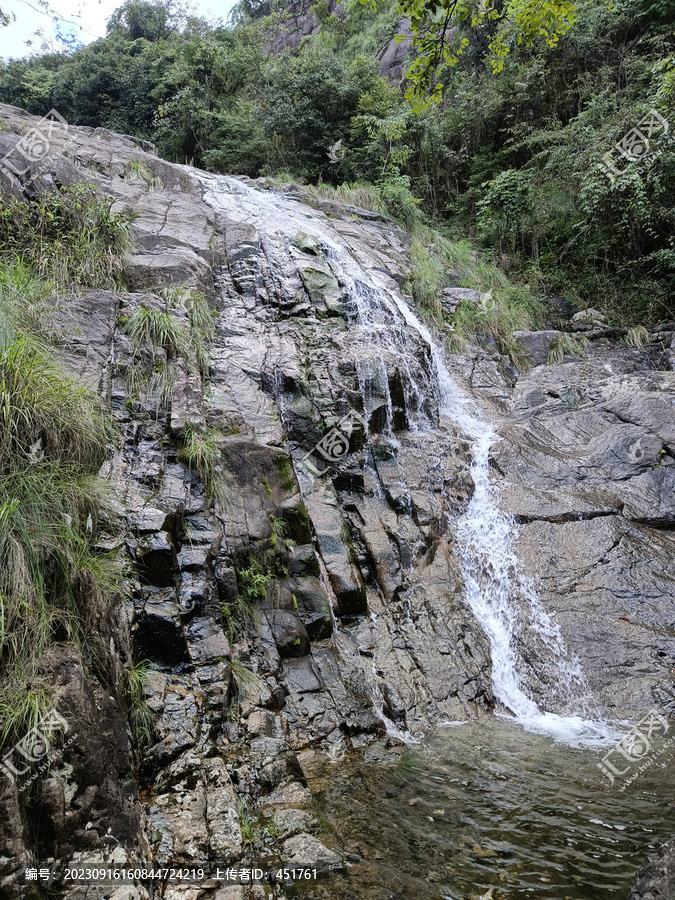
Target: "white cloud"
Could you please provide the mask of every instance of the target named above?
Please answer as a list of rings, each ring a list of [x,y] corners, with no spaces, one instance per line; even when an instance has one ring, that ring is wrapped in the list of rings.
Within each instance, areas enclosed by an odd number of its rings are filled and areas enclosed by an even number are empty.
[[[107,21],[113,12],[122,4],[124,0],[50,0],[43,4],[49,8],[46,12],[40,0],[1,0],[0,7],[7,14],[13,15],[14,21],[8,26],[0,29],[0,56],[6,60],[63,48],[58,39],[59,33],[75,37],[77,41],[86,44],[105,35]],[[211,18],[226,18],[236,0],[198,0],[191,4],[197,14]]]

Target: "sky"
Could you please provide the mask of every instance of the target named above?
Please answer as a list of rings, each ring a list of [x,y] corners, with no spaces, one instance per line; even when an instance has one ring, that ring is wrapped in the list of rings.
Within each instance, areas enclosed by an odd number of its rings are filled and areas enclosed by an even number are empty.
[[[123,4],[124,0],[0,0],[0,9],[15,19],[10,25],[0,29],[0,57],[7,59],[43,53],[49,50],[59,50],[65,48],[59,37],[74,38],[84,45],[106,34],[106,21],[114,11]],[[226,18],[236,0],[192,0],[191,5],[197,14],[210,18]]]

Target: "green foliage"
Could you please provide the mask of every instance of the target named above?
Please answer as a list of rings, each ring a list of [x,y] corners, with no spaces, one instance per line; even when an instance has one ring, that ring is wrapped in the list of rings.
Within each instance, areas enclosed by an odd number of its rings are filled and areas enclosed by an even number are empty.
[[[124,180],[128,182],[140,181],[146,184],[149,192],[163,188],[163,183],[160,177],[153,172],[151,168],[146,165],[142,162],[137,160],[133,160],[126,165],[124,175]]]
[[[154,733],[155,719],[146,701],[146,688],[149,675],[153,667],[149,661],[143,660],[134,664],[127,673],[125,697],[128,718],[134,743],[138,750],[151,743]]]
[[[562,333],[550,344],[547,360],[548,364],[556,365],[563,364],[565,355],[577,358],[581,358],[585,357],[590,346],[590,342],[586,337],[571,335],[566,333]]]
[[[21,262],[0,267],[0,707],[3,721],[1,742],[21,735],[44,712],[49,700],[48,669],[55,641],[79,642],[82,615],[105,605],[112,591],[119,589],[121,570],[116,558],[99,554],[95,548],[99,514],[109,505],[107,487],[95,476],[104,458],[113,427],[96,398],[60,368],[41,336],[27,330],[26,325],[40,320],[39,312],[26,310],[19,293],[25,285],[40,304],[50,294],[51,286],[36,279]]]
[[[112,33],[119,29],[127,39],[133,41],[142,40],[152,42],[157,42],[169,36],[174,28],[180,24],[180,15],[174,2],[157,2],[157,0],[128,0],[115,11],[108,23],[108,33]]]
[[[191,424],[187,424],[179,437],[179,448],[178,459],[206,485],[207,495],[217,500],[222,505],[226,503],[228,496],[221,474],[221,452],[217,442],[222,433],[218,428],[202,432]]]
[[[239,595],[250,605],[260,601],[265,598],[268,585],[273,575],[265,559],[251,555],[247,566],[238,571]]]
[[[234,14],[235,28],[225,28],[183,15],[169,4],[132,2],[115,14],[107,37],[67,56],[55,54],[0,65],[0,99],[39,112],[53,105],[72,123],[108,127],[155,141],[164,156],[224,172],[318,185],[310,190],[389,215],[414,232],[425,223],[482,247],[512,283],[564,296],[582,305],[599,305],[625,327],[672,318],[675,292],[675,246],[672,235],[675,200],[675,44],[669,0],[637,0],[615,4],[599,0],[391,0],[374,9],[355,0],[345,0],[332,12],[323,0],[312,6],[319,33],[303,40],[298,52],[268,52],[282,41],[287,11],[263,0],[245,0]],[[417,56],[406,74],[409,97],[377,76],[374,55],[394,36],[401,15],[409,15]],[[623,160],[614,145],[654,109],[672,125],[651,135],[649,156],[640,162]],[[425,308],[432,309],[435,264],[419,252],[423,273],[410,273]],[[625,173],[611,180],[599,164],[611,152]],[[422,94],[443,100],[425,106]],[[341,153],[328,155],[340,140]]]
[[[185,286],[170,286],[157,291],[165,300],[167,311],[158,310],[142,305],[138,306],[120,320],[121,329],[132,338],[134,346],[134,364],[126,371],[127,389],[131,397],[144,392],[146,397],[155,397],[160,404],[167,406],[170,400],[175,382],[177,360],[183,359],[189,372],[199,371],[203,380],[207,377],[210,365],[208,347],[215,334],[214,312],[203,294]],[[165,351],[166,361],[160,356],[155,351]],[[153,351],[152,359],[148,358],[147,349]],[[179,313],[188,313],[186,317]]]
[[[53,461],[66,463],[72,468],[91,472],[100,465],[109,430],[102,410],[86,389],[66,376],[53,359],[36,340],[26,335],[19,335],[12,342],[0,347],[0,468],[10,466],[13,460],[27,460],[43,454]]]
[[[251,816],[247,812],[243,801],[240,801],[239,808],[239,826],[242,839],[242,845],[247,850],[252,850],[255,844],[256,838],[256,820]]]
[[[438,70],[443,66],[454,67],[470,47],[470,39],[456,26],[464,24],[478,32],[487,50],[483,57],[494,73],[502,72],[506,58],[514,46],[530,47],[541,39],[549,49],[555,47],[561,38],[568,34],[577,19],[577,4],[567,0],[506,0],[504,4],[485,0],[396,0],[399,16],[409,20],[415,57],[408,70],[408,97],[414,101],[427,96],[439,103],[443,95],[442,82],[437,79]],[[376,7],[376,0],[360,0],[365,4]]]
[[[235,683],[236,691],[238,697],[261,694],[263,689],[263,683],[261,678],[248,666],[238,659],[232,659],[230,664],[233,678]]]
[[[265,130],[271,141],[271,165],[276,168],[289,169],[311,181],[321,180],[322,173],[331,167],[329,149],[345,137],[349,129],[351,118],[357,113],[359,97],[376,83],[377,77],[373,61],[358,57],[350,63],[338,57],[331,57],[318,49],[304,53],[298,57],[282,56],[272,63],[268,72],[268,83],[263,118]]]
[[[123,329],[131,338],[137,350],[145,342],[156,348],[164,349],[171,358],[188,356],[189,350],[189,333],[182,320],[168,312],[163,312],[151,309],[144,306],[137,306],[123,323]]]
[[[530,178],[525,171],[507,170],[482,185],[486,190],[484,197],[476,204],[479,211],[478,228],[486,234],[491,243],[498,245],[501,251],[506,240],[513,252],[516,248],[517,242],[526,226],[528,217],[531,213],[530,190]]]
[[[231,641],[236,641],[243,637],[249,624],[258,625],[260,621],[260,604],[266,597],[269,586],[276,576],[288,578],[288,572],[279,558],[280,554],[294,543],[287,538],[288,526],[284,520],[272,517],[272,534],[268,544],[250,552],[236,564],[238,591],[238,596],[234,602],[221,604],[221,611],[224,627]]]
[[[75,185],[40,195],[31,201],[0,201],[0,254],[7,260],[17,256],[23,257],[31,266],[36,274],[53,282],[63,293],[75,284],[105,288],[119,287],[123,256],[131,249],[131,216],[112,211],[113,201],[98,198],[89,186]]]
[[[37,727],[40,721],[50,708],[50,693],[45,686],[28,687],[17,696],[11,696],[4,692],[0,693],[0,747],[7,746],[10,738],[22,736],[28,731]]]
[[[275,551],[281,550],[282,548],[289,549],[295,546],[295,543],[289,536],[290,529],[288,523],[283,519],[272,515],[270,518],[272,530],[270,541],[271,548]]]

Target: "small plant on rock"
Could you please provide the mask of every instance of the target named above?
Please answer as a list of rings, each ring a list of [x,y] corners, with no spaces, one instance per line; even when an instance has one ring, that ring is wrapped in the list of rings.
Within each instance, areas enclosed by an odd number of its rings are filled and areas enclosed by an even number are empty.
[[[567,333],[562,333],[553,340],[549,348],[547,360],[548,364],[553,365],[558,365],[563,363],[565,355],[577,358],[584,358],[587,354],[590,344],[588,338],[582,336],[578,337]]]

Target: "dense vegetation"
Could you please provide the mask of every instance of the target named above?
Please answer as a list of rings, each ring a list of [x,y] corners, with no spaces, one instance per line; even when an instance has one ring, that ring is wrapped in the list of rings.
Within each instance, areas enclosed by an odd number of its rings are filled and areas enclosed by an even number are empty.
[[[101,520],[110,504],[108,485],[95,475],[107,455],[113,424],[96,397],[66,372],[55,354],[51,339],[59,337],[59,294],[89,286],[117,287],[115,275],[130,244],[129,222],[84,187],[73,186],[27,202],[11,202],[0,207],[0,557],[0,747],[38,720],[48,705],[56,650],[64,642],[80,646],[89,663],[95,666],[100,648],[91,619],[103,614],[113,591],[119,588],[121,570],[119,560],[95,549]]]
[[[675,272],[675,164],[673,129],[662,126],[674,112],[674,0],[621,0],[614,4],[585,0],[577,5],[576,20],[552,48],[545,41],[523,42],[502,59],[503,70],[495,75],[492,22],[468,13],[455,19],[447,56],[433,75],[444,92],[441,104],[419,104],[379,77],[375,54],[396,33],[398,8],[389,2],[375,10],[357,0],[346,0],[339,6],[319,0],[310,9],[320,29],[295,52],[281,51],[288,15],[275,4],[244,0],[236,10],[234,27],[214,26],[176,12],[170,3],[130,0],[110,20],[107,37],[75,52],[8,62],[0,72],[0,100],[40,113],[53,106],[73,124],[103,126],[153,140],[166,158],[228,173],[281,176],[312,183],[367,185],[369,196],[413,227],[421,222],[421,212],[451,235],[479,244],[513,280],[607,310],[616,320],[651,322],[671,315]],[[644,161],[627,162],[614,150],[613,163],[626,173],[611,180],[600,165],[603,156],[653,109],[659,113]],[[341,142],[331,161],[328,150]]]

